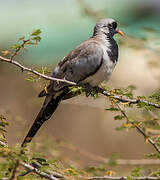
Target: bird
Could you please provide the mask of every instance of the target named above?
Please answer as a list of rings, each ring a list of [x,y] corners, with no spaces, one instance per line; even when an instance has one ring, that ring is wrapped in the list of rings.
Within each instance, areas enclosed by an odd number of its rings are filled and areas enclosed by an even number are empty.
[[[92,87],[95,87],[101,84],[104,80],[108,81],[114,68],[117,63],[118,59],[118,46],[116,42],[113,37],[117,33],[123,36],[125,34],[119,30],[116,20],[109,18],[105,18],[99,20],[95,25],[93,31],[93,35],[87,40],[83,42],[74,49],[69,52],[68,55],[63,58],[58,64],[53,71],[52,77],[56,78],[63,79],[77,83],[88,84]],[[67,82],[50,81],[49,85],[39,93],[38,97],[45,97],[44,102],[35,120],[30,129],[21,146],[24,147],[27,143],[31,142],[33,138],[44,122],[51,118],[52,114],[54,113],[58,106],[61,101],[73,97],[69,95],[69,90],[70,84],[66,83]]]

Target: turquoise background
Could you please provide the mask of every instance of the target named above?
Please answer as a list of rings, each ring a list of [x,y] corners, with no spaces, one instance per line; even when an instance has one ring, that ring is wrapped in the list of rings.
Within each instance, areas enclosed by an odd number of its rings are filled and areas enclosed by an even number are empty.
[[[21,53],[23,59],[27,62],[35,64],[52,64],[64,57],[67,53],[81,42],[86,39],[92,35],[93,27],[96,21],[95,20],[84,15],[80,6],[79,1],[75,0],[14,0],[0,0],[0,20],[1,24],[0,33],[0,50],[6,49],[16,43],[16,40],[20,37],[26,35],[31,32],[35,29],[41,29],[42,33],[41,35],[42,39],[37,47],[29,47],[27,52]],[[150,13],[150,9],[148,12],[150,14],[148,17],[144,14],[140,15],[137,13],[139,12],[137,8],[145,9],[146,4],[152,9],[155,8],[150,6],[154,4],[156,8],[159,1],[153,0],[87,0],[83,2],[85,2],[89,8],[96,10],[103,10],[104,14],[104,17],[112,17],[117,19],[119,23],[121,28],[128,36],[132,36],[137,38],[141,38],[145,39],[147,34],[141,29],[146,28],[150,28],[155,31],[155,35],[160,33],[160,18],[159,14],[154,9],[154,13]]]

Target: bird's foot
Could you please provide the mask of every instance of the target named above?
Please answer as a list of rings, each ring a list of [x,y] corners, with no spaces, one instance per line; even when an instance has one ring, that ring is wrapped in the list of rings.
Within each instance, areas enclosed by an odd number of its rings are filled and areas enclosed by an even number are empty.
[[[98,94],[99,91],[99,87],[98,86],[94,87],[92,86],[88,83],[84,83],[82,84],[78,84],[83,87],[85,91],[87,97],[91,95],[92,97],[94,94]]]

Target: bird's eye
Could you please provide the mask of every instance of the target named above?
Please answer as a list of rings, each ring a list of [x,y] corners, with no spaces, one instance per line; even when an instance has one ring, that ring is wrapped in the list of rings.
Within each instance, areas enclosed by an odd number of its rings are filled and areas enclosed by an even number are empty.
[[[111,28],[112,28],[112,24],[108,24],[108,27]]]
[[[117,28],[117,24],[118,23],[114,22],[113,21],[112,26],[115,30]]]

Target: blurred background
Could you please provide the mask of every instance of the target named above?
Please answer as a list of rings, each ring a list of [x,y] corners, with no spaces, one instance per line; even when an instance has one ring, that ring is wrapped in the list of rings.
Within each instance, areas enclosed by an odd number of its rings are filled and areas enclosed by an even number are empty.
[[[26,51],[22,51],[17,58],[18,61],[32,67],[49,66],[52,70],[60,59],[64,57],[67,53],[92,35],[94,26],[97,19],[109,17],[114,18],[118,21],[120,29],[127,35],[123,38],[116,35],[116,39],[119,44],[119,61],[108,84],[112,88],[120,88],[135,85],[137,89],[135,93],[139,95],[146,95],[159,89],[160,73],[159,75],[160,57],[160,0],[109,0],[45,0],[26,1],[24,0],[0,0],[0,20],[1,24],[0,33],[0,51],[8,49],[15,43],[19,37],[26,35],[36,29],[41,29],[42,33],[41,35],[42,39],[40,43],[35,47],[29,47]],[[122,123],[113,119],[114,114],[104,110],[110,105],[106,98],[102,97],[95,100],[83,96],[79,96],[61,103],[55,114],[41,129],[34,139],[36,145],[42,141],[46,141],[42,137],[48,137],[53,142],[57,139],[64,139],[72,143],[77,147],[87,152],[107,158],[116,152],[120,158],[134,159],[143,158],[143,154],[153,151],[152,147],[144,142],[144,138],[134,130],[127,132],[123,132],[114,130]],[[31,125],[39,110],[43,100],[36,97],[42,86],[38,83],[31,83],[25,80],[25,75],[18,69],[10,65],[0,62],[0,80],[1,84],[0,91],[0,113],[4,114],[10,123],[7,136],[9,144],[21,143]],[[94,159],[87,159],[81,155],[75,154],[66,148],[62,148],[64,154],[71,158],[75,157],[84,164],[92,164]],[[45,151],[42,147],[41,152]]]

